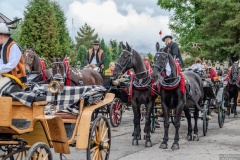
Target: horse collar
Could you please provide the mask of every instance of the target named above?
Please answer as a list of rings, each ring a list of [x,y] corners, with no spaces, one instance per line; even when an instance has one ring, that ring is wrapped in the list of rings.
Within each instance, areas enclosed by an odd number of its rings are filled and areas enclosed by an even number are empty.
[[[135,77],[133,83],[133,85],[137,88],[143,88],[148,86],[151,82],[152,81],[150,77],[143,78],[139,79]]]

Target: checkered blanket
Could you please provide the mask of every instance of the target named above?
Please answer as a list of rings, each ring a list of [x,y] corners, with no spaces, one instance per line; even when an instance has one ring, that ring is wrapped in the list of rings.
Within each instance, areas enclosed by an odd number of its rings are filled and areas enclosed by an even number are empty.
[[[45,109],[48,110],[50,110],[52,106],[56,103],[56,111],[58,112],[63,111],[61,112],[66,112],[76,114],[80,113],[79,112],[79,108],[78,103],[81,97],[83,97],[89,93],[90,92],[95,92],[93,91],[101,92],[105,92],[106,90],[106,88],[102,86],[98,85],[94,85],[90,86],[65,86],[57,96],[56,98],[57,100],[55,103],[55,95],[50,92],[47,92],[47,97],[46,102],[47,100],[48,104]]]
[[[45,96],[47,92],[48,88],[47,90],[48,86],[47,85],[43,85],[39,86],[38,84],[35,84],[33,85],[29,88],[27,89],[23,92],[17,92],[9,93],[12,97],[16,99],[25,105],[29,107],[31,107],[33,102],[34,102],[35,97],[41,96]]]

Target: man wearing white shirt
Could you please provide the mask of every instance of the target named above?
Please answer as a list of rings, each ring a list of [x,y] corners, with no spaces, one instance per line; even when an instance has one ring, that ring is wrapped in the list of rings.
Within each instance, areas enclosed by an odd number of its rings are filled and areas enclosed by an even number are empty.
[[[93,42],[93,48],[88,51],[86,59],[87,68],[91,68],[99,72],[100,67],[103,71],[104,67],[104,51],[99,48],[99,40],[98,42],[97,40]]]
[[[24,61],[21,51],[20,47],[17,44],[10,36],[11,35],[11,31],[10,30],[5,23],[0,23],[0,74],[4,73],[8,73],[13,75],[20,79],[24,84],[27,81],[26,76],[25,70]]]

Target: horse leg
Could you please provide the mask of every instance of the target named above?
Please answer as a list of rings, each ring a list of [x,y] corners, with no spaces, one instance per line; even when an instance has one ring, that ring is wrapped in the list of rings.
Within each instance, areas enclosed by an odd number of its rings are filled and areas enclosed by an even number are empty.
[[[132,107],[134,115],[134,121],[133,119],[134,127],[133,136],[132,145],[136,146],[137,145],[138,145],[139,127],[140,129],[140,113],[138,116],[138,112],[137,105],[133,100],[132,102]]]
[[[167,144],[169,137],[168,138],[169,123],[169,109],[164,101],[162,101],[162,107],[164,118],[164,133],[163,142],[161,143],[159,148],[166,149],[168,148],[168,144]]]
[[[151,120],[151,115],[153,107],[153,102],[149,102],[151,103],[148,103],[147,107],[146,110],[147,108],[146,120],[145,124],[144,133],[146,133],[146,136],[145,147],[152,147],[151,138],[150,130]]]
[[[226,94],[226,98],[225,105],[227,108],[227,114],[229,117],[230,113],[230,106],[231,108],[230,102],[231,100],[229,92],[227,90]]]
[[[195,126],[194,124],[194,132],[193,141],[199,141],[198,132],[198,125],[197,127],[198,123],[199,114],[199,110],[196,106],[195,108],[194,115]],[[201,105],[200,103],[199,106]]]
[[[233,107],[234,117],[237,117],[237,100],[238,96],[238,92],[237,90],[237,94],[234,95],[234,103]]]
[[[179,142],[178,144],[179,140],[179,134],[180,122],[181,116],[183,109],[183,102],[179,99],[178,103],[179,102],[176,108],[176,112],[175,127],[175,134],[174,141],[171,148],[172,150],[179,149]]]
[[[189,108],[188,108],[184,110],[186,118],[187,118],[188,126],[188,132],[186,138],[189,142],[190,141],[192,140],[192,129],[191,116]]]

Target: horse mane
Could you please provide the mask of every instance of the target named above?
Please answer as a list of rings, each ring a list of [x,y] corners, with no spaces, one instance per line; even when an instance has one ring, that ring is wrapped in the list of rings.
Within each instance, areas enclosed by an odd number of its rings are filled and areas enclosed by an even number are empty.
[[[40,59],[34,51],[35,55],[34,53],[34,60],[32,68],[33,71],[36,71],[41,72],[42,68],[42,66],[40,60]]]
[[[146,71],[147,70],[146,66],[142,57],[141,56],[136,50],[132,49],[132,52],[135,58],[136,58],[136,63],[138,64],[134,65],[138,67],[133,68],[136,73],[136,70],[141,69],[139,70]],[[140,68],[141,67],[143,68]]]

